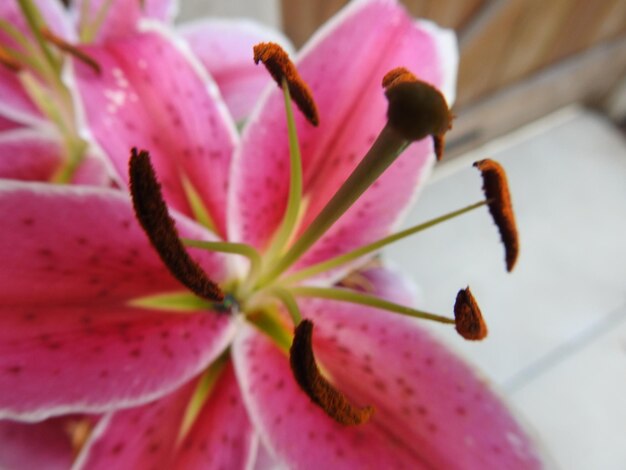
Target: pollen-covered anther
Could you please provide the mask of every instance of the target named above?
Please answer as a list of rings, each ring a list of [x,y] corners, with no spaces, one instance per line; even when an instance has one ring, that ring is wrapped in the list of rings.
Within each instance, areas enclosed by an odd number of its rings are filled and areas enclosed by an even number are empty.
[[[312,347],[313,323],[309,320],[304,320],[295,328],[293,343],[290,350],[290,362],[292,371],[297,382],[306,394],[332,418],[339,423],[346,425],[355,425],[367,422],[374,411],[373,407],[369,406],[358,408],[352,405],[343,394],[331,385],[322,375],[316,363]]]
[[[510,272],[514,268],[519,252],[519,239],[507,181],[506,173],[500,164],[495,161],[488,159],[474,162],[474,165],[481,173],[483,181],[483,190],[488,202],[489,209],[493,219],[499,230],[505,249],[505,257],[507,270]]]
[[[456,327],[457,332],[464,338],[470,340],[481,340],[485,338],[488,332],[487,327],[483,319],[480,309],[469,288],[468,287],[459,291],[457,295],[454,307],[454,311]]]
[[[417,78],[409,70],[404,67],[397,67],[387,72],[383,78],[382,83],[383,88],[387,89],[392,86],[396,85],[403,82],[416,82]]]
[[[434,145],[437,158],[440,159],[443,153],[445,133],[451,128],[453,116],[442,93],[431,85],[415,78],[414,74],[403,68],[396,68],[387,73],[383,80],[383,85],[388,102],[387,117],[391,126],[407,140],[412,141],[420,140],[430,135],[434,138]]]
[[[189,256],[179,238],[174,221],[170,216],[147,151],[139,152],[133,147],[129,165],[130,188],[136,216],[158,254],[163,262],[175,278],[197,295],[208,300],[221,302],[224,298],[224,294],[217,285],[209,278],[195,261]]]
[[[19,72],[22,68],[21,64],[10,55],[8,51],[7,51],[0,45],[0,64],[9,70],[13,72]]]
[[[99,75],[101,72],[101,68],[98,62],[83,51],[77,47],[71,44],[64,39],[58,36],[48,29],[44,27],[41,31],[42,36],[49,42],[60,50],[73,56],[91,68]]]
[[[319,117],[317,109],[311,90],[300,76],[295,66],[285,51],[276,43],[269,42],[265,43],[260,43],[254,46],[254,60],[257,65],[261,61],[277,83],[279,87],[282,87],[283,79],[286,80],[292,99],[309,122],[315,126],[319,125]]]

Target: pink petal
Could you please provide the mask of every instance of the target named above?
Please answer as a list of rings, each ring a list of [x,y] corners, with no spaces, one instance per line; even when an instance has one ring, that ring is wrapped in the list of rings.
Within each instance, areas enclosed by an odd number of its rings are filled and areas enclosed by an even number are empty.
[[[314,129],[297,113],[298,132],[303,156],[304,189],[310,203],[303,222],[305,227],[327,202],[367,150],[385,124],[386,102],[381,85],[382,76],[396,66],[406,66],[423,80],[439,85],[444,82],[441,49],[431,30],[413,22],[396,2],[387,0],[373,0],[353,3],[322,29],[304,49],[297,62],[300,73],[311,87],[320,112],[320,126]],[[267,96],[263,106],[253,115],[243,137],[241,151],[235,156],[232,187],[233,215],[231,230],[234,239],[247,241],[258,247],[263,247],[281,219],[286,204],[289,180],[288,151],[285,120],[281,92],[276,88]],[[300,265],[306,265],[371,241],[389,232],[414,196],[416,189],[433,162],[432,138],[412,145],[383,176],[313,249]]]
[[[215,87],[172,43],[159,33],[153,32],[127,38],[123,41],[112,41],[100,46],[87,48],[86,52],[102,65],[103,73],[99,77],[82,64],[76,63],[77,83],[83,102],[89,127],[98,142],[111,158],[121,177],[127,180],[127,166],[131,147],[135,146],[149,151],[163,187],[165,196],[173,207],[187,214],[192,214],[181,181],[185,177],[191,181],[212,217],[220,234],[225,235],[226,197],[228,187],[230,158],[236,141],[235,129],[220,101]]]
[[[248,116],[262,91],[272,80],[264,67],[254,65],[252,49],[255,44],[269,41],[279,43],[287,50],[291,50],[290,41],[277,31],[248,20],[223,20],[205,19],[181,26],[179,32],[216,82],[231,113],[236,121],[241,121]]]
[[[90,469],[88,470],[171,468],[179,432],[189,401],[197,382],[193,380],[172,393],[146,405],[115,412],[105,417],[94,430],[92,436],[80,454],[74,469]]]
[[[241,395],[232,366],[229,362],[218,381],[198,416],[194,425],[187,436],[181,443],[175,464],[171,468],[183,470],[236,469],[249,468],[250,462],[255,456],[256,439],[246,410],[243,404]]]
[[[63,162],[63,147],[59,139],[46,133],[25,128],[20,128],[10,131],[0,132],[0,178],[14,179],[29,181],[49,181]],[[107,169],[103,160],[92,155],[88,154],[74,176],[73,182],[81,184],[103,185],[108,184],[109,180]]]
[[[0,468],[7,470],[34,469],[59,470],[65,470],[70,467],[73,459],[73,449],[66,429],[67,417],[50,419],[42,422],[31,424],[12,421],[0,421]]]
[[[354,427],[344,427],[331,420],[303,394],[292,378],[287,359],[263,336],[249,328],[235,343],[235,360],[244,395],[252,420],[272,452],[290,466],[345,468],[404,468],[523,469],[540,468],[540,462],[529,439],[503,404],[467,366],[434,340],[411,319],[379,311],[337,302],[311,300],[301,303],[303,314],[315,322],[314,347],[318,360],[333,379],[336,386],[358,405],[374,405],[376,411],[370,423]]]
[[[40,419],[52,415],[77,412],[100,412],[143,403],[161,396],[197,374],[219,355],[229,343],[235,329],[230,317],[208,311],[192,314],[166,313],[117,305],[102,305],[95,301],[86,305],[46,306],[9,306],[0,308],[0,385],[3,391],[0,401],[0,416],[30,420]]]
[[[170,390],[199,372],[223,350],[230,340],[234,326],[229,317],[206,312],[192,314],[166,313],[134,308],[127,305],[127,300],[151,294],[182,290],[181,286],[163,267],[134,219],[127,196],[118,191],[80,186],[59,186],[3,180],[0,185],[0,211],[5,217],[0,242],[0,365],[0,417],[36,420],[55,414],[74,412],[94,412],[146,401]],[[219,280],[224,268],[223,257],[202,251],[194,254],[202,265]],[[206,233],[194,224],[179,218],[178,225],[182,235],[201,237]]]
[[[17,123],[40,127],[45,126],[47,122],[40,112],[23,89],[16,73],[9,70],[0,65],[0,115],[4,118]]]
[[[107,14],[95,38],[95,42],[103,42],[135,33],[140,21],[145,18],[149,18],[169,23],[173,18],[176,12],[176,0],[145,0],[143,2],[131,0],[118,0],[112,2]],[[79,30],[86,20],[92,21],[107,0],[89,0],[88,18],[83,18],[81,14],[83,10],[83,3],[88,0],[78,0],[73,7],[74,13],[77,18],[77,26]]]
[[[120,191],[87,187],[61,186],[33,183],[24,183],[5,180],[0,183],[0,211],[3,215],[3,229],[0,233],[0,284],[2,305],[19,305],[34,304],[57,305],[64,303],[83,305],[124,302],[129,299],[158,293],[185,289],[166,270],[148,241],[147,237],[135,219],[128,196]],[[200,250],[191,251],[212,279],[220,281],[224,278],[224,259],[222,255]],[[194,224],[179,217],[177,225],[183,236],[206,239],[206,232]]]
[[[17,129],[23,126],[20,124],[0,115],[0,132]]]

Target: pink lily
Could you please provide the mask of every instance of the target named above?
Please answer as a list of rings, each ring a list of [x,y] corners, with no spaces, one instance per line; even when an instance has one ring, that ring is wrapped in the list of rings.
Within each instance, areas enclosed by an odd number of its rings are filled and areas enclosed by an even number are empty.
[[[330,419],[295,383],[285,355],[247,316],[208,311],[197,303],[187,304],[188,312],[172,311],[151,301],[157,294],[180,291],[180,287],[155,255],[134,219],[129,201],[120,192],[101,188],[54,187],[34,183],[4,182],[0,186],[0,210],[9,215],[0,254],[5,261],[0,271],[3,277],[0,387],[11,392],[0,398],[0,409],[5,417],[34,421],[63,413],[107,412],[76,462],[78,467],[150,468],[151,463],[182,468],[242,467],[254,461],[259,439],[272,457],[293,467],[365,468],[369,467],[532,468],[539,465],[529,440],[503,405],[470,370],[422,332],[412,319],[334,300],[305,299],[298,303],[304,316],[315,322],[314,353],[338,388],[357,403],[374,405],[377,410],[370,423],[348,428]],[[153,161],[170,205],[189,216],[198,214],[197,205],[190,201],[189,182],[199,196],[217,235],[265,250],[281,222],[289,191],[288,149],[280,93],[270,90],[238,143],[231,123],[214,96],[204,94],[207,82],[168,41],[155,32],[88,49],[105,70],[101,78],[75,66],[89,126],[124,175],[129,144],[153,148]],[[451,88],[450,70],[442,66],[449,42],[432,28],[414,24],[393,1],[356,2],[316,38],[299,59],[299,70],[311,85],[323,119],[318,130],[296,118],[303,150],[304,188],[311,201],[301,226],[308,226],[370,145],[370,136],[383,127],[385,104],[376,83],[387,70],[401,64],[444,89]],[[416,184],[433,161],[432,139],[416,142],[294,266],[292,274],[388,234],[413,195]],[[372,293],[395,302],[409,303],[400,279],[385,271],[367,272]],[[230,270],[221,253],[200,251],[193,254],[209,277],[225,283],[245,270]],[[217,382],[188,429],[180,433],[197,379],[215,374]],[[210,231],[173,211],[181,236],[203,240],[217,239]],[[127,89],[124,99],[106,92]]]
[[[250,21],[222,20],[207,20],[181,26],[180,37],[187,41],[192,51],[198,54],[202,64],[216,78],[216,82],[229,108],[237,120],[244,119],[249,113],[259,93],[270,81],[269,77],[249,61],[249,51],[253,44],[268,38],[288,46],[288,40],[278,33]],[[110,2],[102,0],[73,2],[67,11],[58,0],[27,0],[32,1],[48,30],[61,40],[71,44],[96,42],[101,43],[134,34],[142,21],[151,20],[170,26],[177,8],[175,0],[123,1]],[[55,133],[54,127],[25,89],[19,72],[0,65],[0,131],[26,126],[37,130],[42,135],[28,134],[36,139],[51,138]],[[7,47],[27,56],[38,54],[37,44],[16,0],[11,0],[0,5],[0,19],[23,36],[23,40],[30,45],[17,42],[0,26],[0,48]],[[21,161],[19,173],[24,178],[31,172],[34,180],[50,180],[63,162],[63,139],[57,138],[54,144],[56,154],[48,151],[40,163],[30,158],[28,167]],[[101,168],[100,181],[79,176],[73,182],[102,184],[106,179],[106,170]],[[0,176],[8,178],[14,177],[14,172],[5,170],[12,165],[12,161],[0,163]],[[23,145],[31,155],[37,147],[37,142],[32,142],[19,133]],[[91,174],[99,162],[90,156],[86,172]],[[45,84],[49,77],[42,80],[45,89],[53,86]],[[75,123],[64,122],[71,128]],[[27,69],[30,65],[17,63]],[[229,54],[223,53],[227,47]],[[73,114],[66,109],[65,114]]]

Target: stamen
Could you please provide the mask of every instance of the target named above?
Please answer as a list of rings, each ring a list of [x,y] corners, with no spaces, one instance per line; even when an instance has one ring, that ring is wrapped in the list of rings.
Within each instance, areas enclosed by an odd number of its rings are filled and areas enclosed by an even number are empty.
[[[398,67],[391,70],[383,77],[382,84],[383,88],[387,89],[399,83],[406,82],[416,82],[417,78],[410,71],[404,67]]]
[[[254,46],[254,60],[257,65],[261,61],[281,88],[285,78],[292,97],[295,102],[308,121],[316,127],[319,123],[319,118],[317,109],[310,89],[300,76],[295,66],[291,61],[287,53],[276,43],[269,42],[267,43],[260,43]]]
[[[69,43],[62,38],[56,35],[47,28],[43,28],[41,32],[43,38],[55,46],[62,51],[68,53],[84,63],[95,71],[99,76],[101,73],[101,68],[97,61],[75,46]]]
[[[488,332],[487,327],[483,319],[482,314],[478,305],[470,291],[469,287],[459,290],[457,295],[454,307],[454,311],[456,323],[456,331],[464,338],[470,340],[481,340],[485,338]]]
[[[474,166],[481,171],[483,182],[483,190],[489,202],[488,206],[493,219],[499,230],[505,249],[505,255],[507,271],[511,272],[515,265],[519,252],[519,242],[517,229],[510,196],[506,174],[504,170],[500,164],[490,159],[474,162]]]
[[[145,151],[139,152],[133,147],[129,166],[130,188],[136,216],[161,259],[173,275],[177,279],[194,293],[203,298],[214,301],[223,301],[224,295],[217,284],[210,280],[197,263],[189,256],[180,240],[173,220],[169,215],[161,190],[151,163],[149,154]]]
[[[436,157],[439,161],[443,155],[444,145],[444,135],[451,127],[453,116],[450,112],[446,101],[441,92],[434,87],[417,79],[407,68],[399,67],[387,73],[382,82],[389,104],[387,116],[391,125],[408,140],[419,140],[429,135],[433,136]]]
[[[1,46],[0,47],[0,64],[1,64],[8,69],[13,72],[18,72],[22,69],[22,65],[18,61],[12,57],[10,53]]]
[[[367,422],[374,411],[373,407],[369,406],[358,408],[352,405],[343,394],[332,386],[322,375],[317,366],[312,347],[312,341],[313,323],[309,320],[303,320],[295,330],[293,342],[290,351],[290,363],[295,379],[306,394],[332,418],[339,423],[346,425],[355,425]]]

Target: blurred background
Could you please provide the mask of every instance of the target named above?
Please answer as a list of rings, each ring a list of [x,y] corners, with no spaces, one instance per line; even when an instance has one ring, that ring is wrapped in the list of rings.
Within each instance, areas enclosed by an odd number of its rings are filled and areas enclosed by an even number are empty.
[[[480,303],[490,328],[490,336],[479,344],[462,343],[454,333],[428,324],[435,334],[466,357],[515,407],[543,445],[556,469],[626,469],[626,222],[626,142],[623,132],[626,120],[626,0],[402,0],[413,14],[456,30],[459,41],[460,60],[454,128],[448,135],[448,151],[405,223],[406,227],[480,199],[480,178],[470,163],[487,156],[501,161],[508,173],[521,236],[521,257],[514,273],[505,273],[498,235],[486,211],[469,214],[392,247],[386,255],[421,286],[422,308],[441,313],[450,312],[456,291],[468,283]],[[338,0],[181,0],[181,21],[202,15],[246,16],[283,30],[298,47],[303,44],[316,28],[348,2]]]

